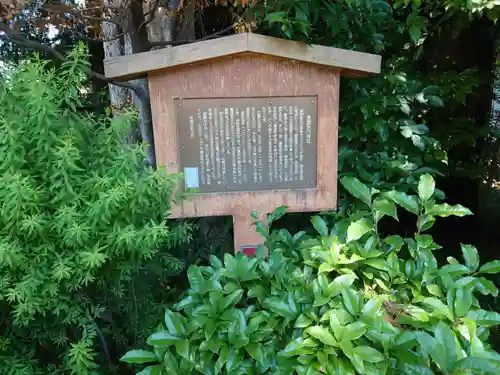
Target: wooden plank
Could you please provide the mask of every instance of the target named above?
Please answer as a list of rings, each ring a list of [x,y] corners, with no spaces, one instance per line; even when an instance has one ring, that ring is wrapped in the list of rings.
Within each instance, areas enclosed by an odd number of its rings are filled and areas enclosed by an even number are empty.
[[[280,205],[288,205],[291,211],[311,211],[328,210],[336,208],[337,190],[337,150],[339,78],[339,71],[296,61],[248,56],[246,57],[229,57],[190,67],[186,66],[149,75],[149,80],[157,158],[158,164],[166,165],[171,172],[179,172],[179,150],[174,102],[175,98],[219,98],[271,96],[287,96],[308,95],[317,96],[318,106],[318,121],[317,140],[318,144],[317,165],[317,188],[298,190],[278,190],[216,194],[201,194],[174,207],[171,217],[190,217],[231,215],[236,216],[250,215],[251,211],[270,212]]]
[[[176,68],[180,66],[227,56],[245,53],[259,54],[315,64],[333,68],[342,69],[342,74],[359,77],[359,76],[376,74],[380,72],[381,62],[381,56],[359,52],[317,45],[310,46],[302,43],[250,33],[243,33],[220,38],[137,54],[122,56],[104,60],[104,70],[107,78],[118,80],[127,80],[144,76],[149,72],[154,72],[159,70]]]
[[[229,37],[214,39],[146,52],[124,56],[120,56],[104,60],[104,70],[106,78],[124,81],[144,76],[149,72],[212,59],[242,53],[247,51],[247,34],[236,34]]]
[[[309,45],[294,41],[285,40],[257,34],[250,33],[248,36],[248,51],[250,52],[272,56],[281,58],[285,58],[324,66],[340,68],[347,73],[360,76],[380,73],[381,63],[381,56],[372,54],[318,45]]]

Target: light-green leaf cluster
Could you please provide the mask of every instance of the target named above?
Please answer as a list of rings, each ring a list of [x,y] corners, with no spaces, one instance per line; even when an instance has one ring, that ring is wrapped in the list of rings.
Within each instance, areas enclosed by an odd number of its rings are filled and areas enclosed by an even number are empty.
[[[442,213],[442,206],[434,202],[435,182],[429,174],[423,174],[418,185],[418,196],[392,190],[388,192],[370,190],[356,178],[343,178],[342,184],[371,209],[355,213],[350,217],[338,217],[331,229],[323,216],[313,216],[312,221],[316,234],[296,237],[280,228],[281,237],[271,231],[265,242],[270,245],[268,257],[249,258],[240,253],[236,256],[226,255],[223,263],[214,258],[208,267],[193,267],[188,271],[190,287],[184,299],[177,304],[175,311],[167,310],[168,319],[158,332],[152,334],[148,341],[156,355],[157,366],[163,366],[165,373],[225,375],[248,374],[253,375],[340,374],[379,375],[445,374],[462,375],[466,371],[472,374],[495,374],[500,366],[500,355],[489,346],[487,339],[489,328],[500,325],[500,314],[483,309],[479,302],[478,294],[498,296],[498,288],[483,275],[499,272],[497,263],[491,262],[481,266],[478,252],[472,245],[462,245],[464,264],[450,258],[448,264],[440,266],[433,253],[441,248],[419,225],[425,217]],[[398,236],[382,237],[377,229],[377,218],[394,211],[383,199],[415,214],[417,218],[417,231],[413,237],[404,239]],[[451,205],[445,212],[459,216],[466,210]],[[137,356],[134,350],[124,355],[123,361],[132,362]]]

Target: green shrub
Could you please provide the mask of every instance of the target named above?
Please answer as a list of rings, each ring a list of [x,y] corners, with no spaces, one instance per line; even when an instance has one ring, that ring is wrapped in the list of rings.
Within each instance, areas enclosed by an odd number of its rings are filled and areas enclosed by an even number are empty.
[[[106,358],[116,345],[106,332],[109,326],[130,325],[134,327],[139,314],[137,300],[128,293],[138,277],[151,277],[151,270],[145,275],[145,267],[153,261],[165,273],[184,266],[166,250],[189,238],[189,228],[184,225],[169,227],[165,218],[178,178],[164,169],[153,170],[144,166],[145,154],[140,146],[126,144],[124,140],[131,127],[132,112],[116,119],[97,118],[82,110],[86,86],[82,66],[85,62],[82,50],[75,50],[58,70],[48,69],[45,63],[37,60],[25,64],[0,83],[0,258],[0,374],[69,373],[83,375],[97,373],[96,357]],[[114,334],[133,344],[135,339],[126,336],[138,332],[121,331]],[[131,305],[135,306],[135,314],[130,313]]]
[[[476,298],[476,293],[498,295],[498,289],[484,276],[500,272],[500,260],[480,266],[478,252],[472,245],[462,245],[464,264],[453,258],[448,258],[448,264],[439,267],[433,253],[440,248],[426,232],[438,217],[470,215],[469,210],[459,205],[436,204],[433,198],[435,191],[434,179],[428,174],[421,176],[417,196],[394,191],[382,192],[371,190],[354,178],[344,178],[342,182],[345,188],[366,205],[366,211],[360,211],[348,218],[339,218],[331,229],[320,216],[313,217],[312,222],[318,234],[311,237],[302,232],[292,236],[287,230],[269,231],[269,224],[284,213],[282,207],[269,217],[269,223],[257,223],[257,230],[265,237],[269,255],[264,261],[262,248],[257,258],[225,254],[224,263],[212,256],[211,266],[189,268],[190,287],[187,296],[166,312],[164,322],[148,339],[151,350],[131,350],[122,357],[122,361],[149,365],[139,374],[159,374],[180,375],[200,373],[207,375],[226,374],[273,374],[277,375],[350,374],[487,374],[497,372],[500,367],[500,355],[492,350],[487,343],[490,326],[500,325],[500,314],[482,309]],[[378,233],[377,224],[386,215],[397,218],[397,205],[417,215],[417,229],[414,237],[384,236]]]

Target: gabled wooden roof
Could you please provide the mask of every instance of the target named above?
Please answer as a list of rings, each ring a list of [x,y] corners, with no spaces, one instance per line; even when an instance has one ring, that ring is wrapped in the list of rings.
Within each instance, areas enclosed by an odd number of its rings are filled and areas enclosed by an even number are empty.
[[[104,60],[105,76],[110,79],[121,80],[128,80],[143,77],[149,72],[172,68],[179,66],[233,55],[248,54],[258,54],[280,58],[288,59],[340,69],[344,75],[355,76],[362,76],[380,73],[381,63],[381,56],[377,55],[318,45],[309,45],[293,41],[270,37],[252,33],[242,33],[225,37],[203,41],[131,55],[117,57]]]

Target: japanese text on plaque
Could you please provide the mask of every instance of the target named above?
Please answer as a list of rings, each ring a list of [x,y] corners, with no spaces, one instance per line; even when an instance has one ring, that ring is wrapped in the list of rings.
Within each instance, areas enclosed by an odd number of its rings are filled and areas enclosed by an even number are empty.
[[[177,100],[179,139],[181,147],[181,166],[185,171],[186,187],[196,187],[202,192],[216,192],[290,188],[309,188],[316,185],[316,97],[281,97],[274,98],[200,99],[189,99]],[[194,178],[199,186],[189,184],[188,178]]]

